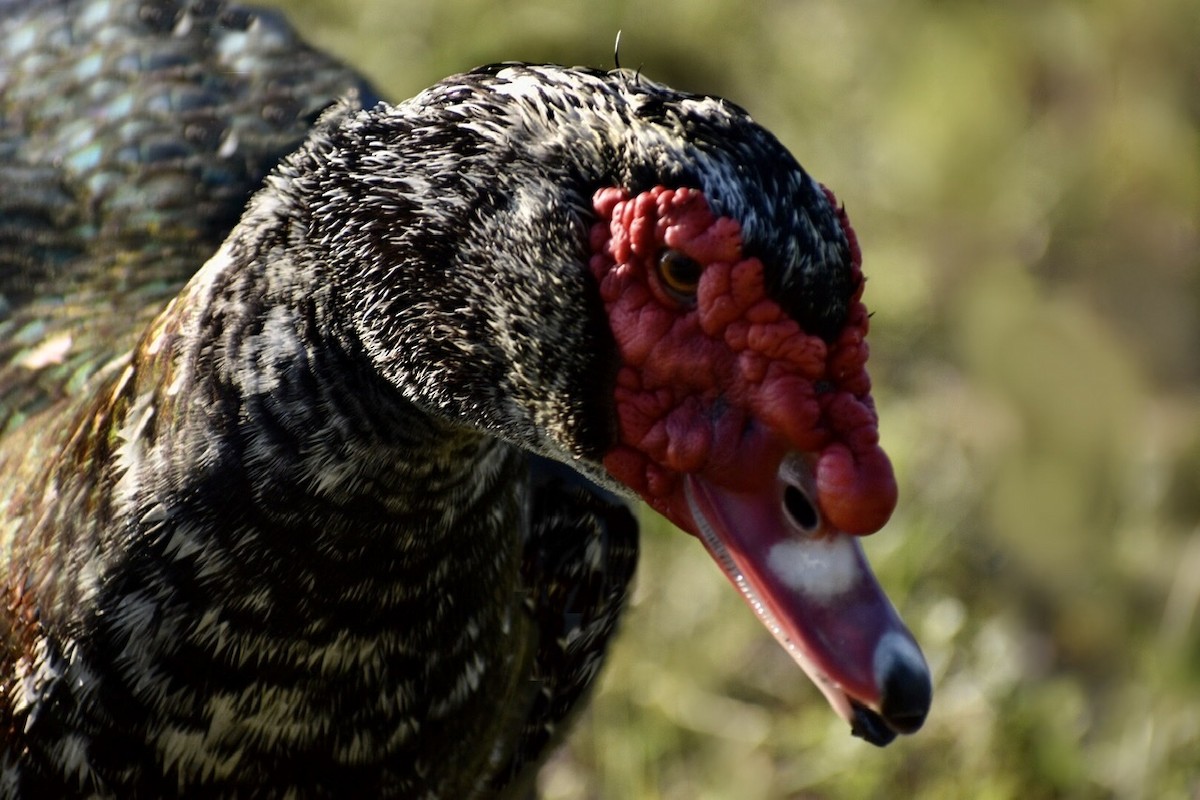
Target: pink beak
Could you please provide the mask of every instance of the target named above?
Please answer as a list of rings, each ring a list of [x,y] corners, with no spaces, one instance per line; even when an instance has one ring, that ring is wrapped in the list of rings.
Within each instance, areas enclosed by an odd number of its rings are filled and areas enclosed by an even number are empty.
[[[854,734],[876,745],[885,746],[899,733],[912,733],[921,727],[929,710],[932,692],[930,674],[920,649],[880,587],[865,558],[858,537],[830,528],[820,511],[810,458],[791,452],[780,461],[774,479],[757,488],[726,488],[695,474],[684,476],[683,490],[686,511],[677,504],[678,523],[695,533],[770,631],[824,693],[835,711],[850,723]]]

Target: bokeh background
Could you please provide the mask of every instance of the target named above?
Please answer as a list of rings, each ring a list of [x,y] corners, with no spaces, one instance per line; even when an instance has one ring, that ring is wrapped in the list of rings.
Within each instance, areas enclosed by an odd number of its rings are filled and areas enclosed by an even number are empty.
[[[924,647],[935,675],[935,706],[923,731],[879,751],[853,738],[787,656],[773,643],[694,541],[648,517],[637,593],[593,707],[541,777],[548,800],[640,798],[1200,798],[1200,153],[1200,4],[1194,0],[1016,0],[1002,3],[937,0],[610,0],[295,0],[280,4],[309,38],[366,72],[390,99],[401,100],[442,76],[493,60],[529,60],[611,67],[614,36],[622,29],[621,64],[682,88],[725,95],[749,110],[845,201],[864,247],[872,321],[872,368],[885,443],[897,467],[903,496],[893,522],[865,544],[885,586]]]

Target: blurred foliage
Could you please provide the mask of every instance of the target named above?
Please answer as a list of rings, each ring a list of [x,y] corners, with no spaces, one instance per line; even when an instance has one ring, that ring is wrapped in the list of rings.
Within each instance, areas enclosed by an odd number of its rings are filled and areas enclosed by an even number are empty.
[[[649,518],[637,594],[592,709],[542,776],[544,797],[571,798],[1200,798],[1200,243],[1200,4],[1192,0],[1017,0],[1005,3],[937,0],[656,0],[308,0],[286,6],[309,38],[366,71],[389,97],[400,100],[446,74],[495,60],[529,60],[611,66],[615,32],[622,30],[621,64],[682,88],[722,94],[748,108],[847,204],[865,251],[876,391],[885,439],[902,483],[902,502],[891,524],[866,544],[880,578],[921,642],[935,674],[935,707],[924,730],[881,751],[855,740],[739,600],[694,541]]]

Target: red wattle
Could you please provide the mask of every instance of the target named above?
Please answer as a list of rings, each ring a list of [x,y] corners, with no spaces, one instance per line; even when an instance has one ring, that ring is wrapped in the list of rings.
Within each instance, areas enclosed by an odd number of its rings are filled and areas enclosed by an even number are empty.
[[[890,461],[882,449],[876,445],[856,455],[844,443],[830,444],[823,450],[816,463],[815,476],[819,507],[830,525],[847,533],[861,535],[873,534],[885,525],[894,510],[898,497],[898,489]]]

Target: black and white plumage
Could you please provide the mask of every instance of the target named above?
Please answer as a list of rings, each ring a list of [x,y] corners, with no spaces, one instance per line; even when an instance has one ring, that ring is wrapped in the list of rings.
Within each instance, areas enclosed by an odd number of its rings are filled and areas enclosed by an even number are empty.
[[[631,362],[623,334],[638,335],[597,279],[619,245],[603,239],[604,190],[639,195],[683,187],[740,228],[738,253],[764,262],[763,300],[783,309],[789,337],[807,330],[834,352],[862,291],[852,236],[828,195],[745,112],[718,98],[682,94],[627,73],[509,64],[452,77],[398,106],[376,105],[363,81],[296,41],[282,22],[205,2],[88,2],[10,4],[0,30],[6,65],[0,136],[0,425],[0,574],[8,606],[0,630],[0,794],[148,796],[206,793],[452,797],[521,796],[598,671],[636,560],[636,525],[614,493],[643,496],[696,535],[709,535],[699,509],[723,503],[719,491],[684,510],[677,499],[724,484],[664,482],[678,455],[645,456],[628,434],[638,401],[619,400]],[[860,572],[857,545],[834,531],[815,538],[820,605],[850,600],[883,620],[866,648],[864,690],[821,676],[835,706],[876,743],[921,725],[929,699],[921,654]],[[781,588],[744,582],[734,555],[722,563],[774,630],[816,676],[837,675],[825,652],[805,655],[788,620],[805,575],[780,566]],[[836,517],[817,476],[785,459],[788,519]],[[740,386],[718,388],[714,419],[739,403]],[[266,178],[231,231],[238,209],[274,160],[299,144]],[[48,101],[33,93],[44,74],[63,82]],[[683,320],[695,299],[664,300]]]

